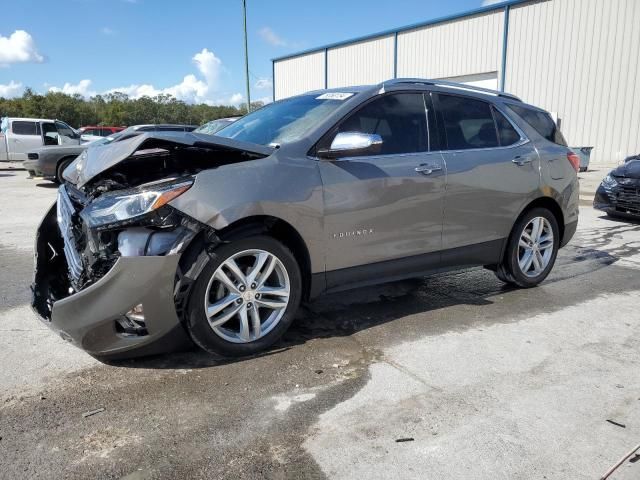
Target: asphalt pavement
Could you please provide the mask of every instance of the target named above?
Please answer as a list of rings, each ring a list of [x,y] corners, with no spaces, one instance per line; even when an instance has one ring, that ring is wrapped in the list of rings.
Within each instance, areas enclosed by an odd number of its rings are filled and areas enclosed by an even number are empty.
[[[546,479],[595,479],[640,441],[640,223],[614,221],[584,205],[576,238],[560,253],[556,267],[546,282],[532,290],[506,288],[488,270],[476,269],[327,296],[302,309],[292,329],[274,349],[262,356],[220,363],[197,350],[105,365],[63,341],[36,319],[28,305],[32,267],[32,243],[37,222],[55,198],[55,186],[26,178],[25,172],[0,172],[0,424],[0,479],[103,478],[151,479],[188,478]],[[623,464],[611,479],[640,479],[640,455]]]

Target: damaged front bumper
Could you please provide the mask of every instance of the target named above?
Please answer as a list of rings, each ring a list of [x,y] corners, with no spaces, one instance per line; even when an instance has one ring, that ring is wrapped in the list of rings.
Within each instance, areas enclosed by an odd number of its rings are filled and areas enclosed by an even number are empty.
[[[109,269],[93,281],[79,288],[73,284],[75,267],[86,271],[86,266],[74,264],[79,258],[78,252],[69,251],[76,246],[66,242],[61,232],[65,225],[64,220],[60,224],[58,200],[45,216],[37,232],[34,281],[32,287],[32,306],[45,323],[63,338],[96,357],[107,359],[114,359],[162,353],[190,346],[191,342],[176,312],[174,293],[177,266],[186,240],[185,235],[176,235],[178,246],[174,245],[163,255],[146,255],[131,248],[141,234],[140,229],[132,228],[131,235],[125,228],[125,242],[120,242],[121,253]]]
[[[602,184],[597,188],[593,203],[594,208],[605,212],[611,215],[634,219],[640,219],[640,180],[626,185],[607,186]]]

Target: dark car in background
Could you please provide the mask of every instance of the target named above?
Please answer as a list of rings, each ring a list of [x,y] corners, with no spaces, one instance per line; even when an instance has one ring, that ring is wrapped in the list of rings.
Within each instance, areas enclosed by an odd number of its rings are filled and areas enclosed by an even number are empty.
[[[23,164],[30,177],[42,177],[60,184],[62,177],[62,173],[65,169],[74,159],[88,148],[92,148],[129,138],[148,132],[191,132],[197,127],[193,125],[171,124],[147,124],[129,127],[109,136],[100,139],[94,142],[77,145],[67,145],[43,147],[28,153],[27,158]]]
[[[85,126],[78,129],[78,132],[82,135],[90,135],[94,136],[107,137],[114,134],[119,132],[125,129],[127,127],[103,126]]]
[[[603,211],[608,215],[614,217],[640,219],[640,158],[631,157],[625,161],[625,163],[612,170],[603,180],[596,192],[593,204],[596,209]]]

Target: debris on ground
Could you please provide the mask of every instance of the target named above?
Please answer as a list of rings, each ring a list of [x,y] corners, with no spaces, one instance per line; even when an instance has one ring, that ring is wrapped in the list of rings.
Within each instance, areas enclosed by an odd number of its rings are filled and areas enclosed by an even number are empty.
[[[397,443],[409,442],[414,441],[414,438],[410,437],[405,437],[407,438],[399,438],[394,441]]]
[[[640,450],[640,444],[639,444],[635,447],[628,453],[623,457],[613,466],[601,477],[600,476],[600,480],[604,480],[608,479],[611,475],[613,473],[623,464],[633,455],[639,450]]]
[[[105,407],[101,407],[99,408],[85,412],[81,415],[85,418],[92,416],[105,411]]]
[[[607,422],[622,428],[626,428],[626,425],[615,421],[610,419],[606,419]]]

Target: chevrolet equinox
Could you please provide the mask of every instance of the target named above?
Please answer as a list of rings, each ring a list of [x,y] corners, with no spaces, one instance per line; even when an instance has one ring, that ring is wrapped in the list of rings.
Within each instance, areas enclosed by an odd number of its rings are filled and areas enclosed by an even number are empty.
[[[215,134],[185,133],[171,135],[149,133],[83,152],[64,172],[57,200],[41,222],[36,239],[36,266],[32,301],[34,309],[59,335],[99,358],[111,359],[164,352],[191,341],[216,356],[247,356],[268,348],[282,336],[292,322],[300,303],[324,293],[472,266],[485,266],[504,282],[523,288],[535,287],[549,275],[559,250],[575,235],[578,219],[578,161],[548,113],[508,94],[445,82],[416,79],[397,79],[375,85],[317,91],[277,101],[243,117]]]

